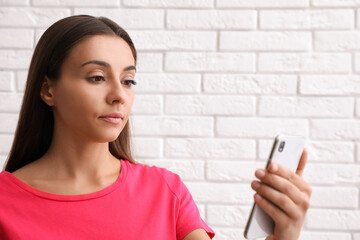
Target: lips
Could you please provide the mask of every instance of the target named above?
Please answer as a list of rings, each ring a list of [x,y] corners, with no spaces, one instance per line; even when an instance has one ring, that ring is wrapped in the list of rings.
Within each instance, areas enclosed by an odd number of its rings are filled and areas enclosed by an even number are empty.
[[[120,113],[113,113],[106,115],[98,117],[100,118],[105,121],[106,121],[110,123],[116,124],[120,123],[123,119],[123,115]]]
[[[123,115],[120,113],[112,113],[107,115],[101,116],[99,117],[101,118],[119,118],[123,119]]]

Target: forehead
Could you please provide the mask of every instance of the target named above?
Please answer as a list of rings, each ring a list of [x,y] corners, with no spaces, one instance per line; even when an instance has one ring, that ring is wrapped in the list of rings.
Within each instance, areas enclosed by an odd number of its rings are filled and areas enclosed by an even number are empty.
[[[85,39],[78,43],[70,52],[68,58],[64,61],[72,66],[80,67],[82,63],[94,59],[103,61],[108,62],[111,66],[115,67],[121,67],[131,65],[135,65],[135,61],[130,47],[125,40],[117,36],[103,35],[97,35]]]

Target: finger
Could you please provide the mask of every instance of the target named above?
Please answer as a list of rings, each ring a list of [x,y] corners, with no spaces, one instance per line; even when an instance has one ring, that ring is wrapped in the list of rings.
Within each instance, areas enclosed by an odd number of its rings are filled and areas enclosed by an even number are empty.
[[[304,169],[307,162],[308,152],[306,148],[304,148],[301,158],[296,171],[296,174],[300,176],[302,175]]]
[[[264,176],[260,178],[263,183],[269,186],[286,195],[294,202],[297,204],[301,204],[303,200],[304,196],[303,195],[304,193],[294,184],[288,180],[282,177],[272,173],[265,171],[265,175]]]
[[[282,210],[288,216],[293,219],[297,219],[301,217],[299,213],[298,208],[294,202],[286,195],[265,184],[263,184],[257,181],[253,181],[251,186],[254,190],[264,198],[265,198],[278,208]]]
[[[289,181],[295,185],[300,191],[305,192],[309,194],[310,192],[310,187],[304,179],[299,176],[299,175],[287,168],[282,166],[279,164],[273,162],[269,165],[268,172],[269,172],[277,175]]]
[[[262,197],[261,197],[258,193],[254,195],[254,200],[257,205],[262,209],[263,209],[265,213],[266,213],[272,218],[276,225],[280,223],[283,223],[289,221],[289,217],[281,210],[268,200]]]

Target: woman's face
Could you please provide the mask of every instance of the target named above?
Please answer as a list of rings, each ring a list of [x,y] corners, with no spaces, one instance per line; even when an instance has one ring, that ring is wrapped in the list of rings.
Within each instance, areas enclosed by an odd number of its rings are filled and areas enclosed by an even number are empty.
[[[50,91],[53,96],[53,109],[55,121],[61,131],[65,130],[75,134],[86,141],[101,142],[110,142],[116,139],[124,127],[129,117],[134,98],[134,92],[132,88],[132,81],[135,76],[135,61],[129,46],[122,38],[116,36],[98,35],[89,38],[82,41],[73,48],[69,55],[63,63],[60,78]],[[100,117],[113,113],[119,113],[123,115],[123,120],[116,124],[111,123]]]

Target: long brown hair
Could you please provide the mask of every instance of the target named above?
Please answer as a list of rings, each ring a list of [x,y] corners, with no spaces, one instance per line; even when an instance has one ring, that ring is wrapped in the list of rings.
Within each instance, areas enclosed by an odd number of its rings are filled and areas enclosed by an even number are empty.
[[[96,35],[114,35],[119,37],[126,41],[130,47],[136,64],[137,54],[135,47],[130,37],[126,31],[110,19],[103,17],[95,17],[87,15],[77,15],[64,18],[56,22],[45,31],[39,41],[34,51],[28,73],[26,85],[18,122],[12,146],[10,152],[3,170],[10,172],[14,171],[29,163],[34,161],[44,155],[50,146],[54,129],[54,121],[52,108],[43,101],[40,96],[41,88],[46,75],[52,81],[58,81],[60,74],[61,65],[75,45],[86,38]],[[135,163],[131,153],[131,145],[129,120],[115,141],[109,143],[109,151],[116,157]]]

